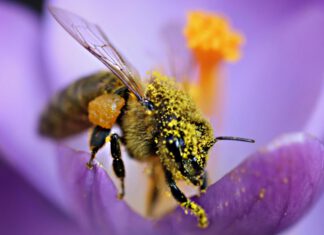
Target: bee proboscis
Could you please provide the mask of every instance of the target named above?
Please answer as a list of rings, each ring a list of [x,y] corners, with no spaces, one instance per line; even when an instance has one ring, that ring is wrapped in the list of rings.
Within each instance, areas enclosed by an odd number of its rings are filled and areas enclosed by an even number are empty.
[[[51,101],[43,113],[39,125],[40,133],[46,136],[57,139],[64,138],[80,132],[85,129],[93,127],[90,142],[91,157],[87,165],[91,170],[97,151],[103,147],[106,142],[110,141],[114,172],[121,182],[121,191],[117,197],[122,198],[124,194],[124,185],[125,171],[120,149],[121,142],[125,145],[130,157],[140,161],[147,161],[154,159],[160,163],[165,174],[166,182],[170,189],[172,195],[182,208],[191,212],[197,218],[199,227],[208,227],[208,220],[205,210],[200,206],[186,197],[176,184],[176,180],[184,180],[193,185],[198,187],[200,191],[205,191],[207,187],[207,174],[205,170],[209,149],[219,140],[235,140],[249,142],[255,142],[250,139],[235,137],[214,137],[211,125],[203,116],[189,95],[173,80],[155,72],[147,83],[141,81],[137,72],[114,47],[107,37],[99,27],[70,12],[51,6],[50,11],[54,17],[64,29],[86,49],[108,67],[111,72],[101,72],[78,80],[59,93]],[[122,136],[110,132],[113,125],[120,125],[122,132]]]

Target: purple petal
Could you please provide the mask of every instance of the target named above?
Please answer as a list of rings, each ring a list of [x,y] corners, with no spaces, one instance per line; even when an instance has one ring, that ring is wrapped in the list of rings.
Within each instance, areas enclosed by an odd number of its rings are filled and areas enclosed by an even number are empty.
[[[324,197],[322,196],[318,203],[316,205],[305,217],[301,222],[294,226],[285,233],[285,235],[306,234],[316,235],[320,235],[324,234],[323,220],[324,202]]]
[[[41,139],[37,134],[37,125],[39,113],[43,107],[47,98],[45,84],[43,79],[44,75],[41,70],[42,62],[40,55],[40,25],[35,15],[25,9],[9,3],[1,1],[0,6],[0,49],[1,53],[0,60],[0,92],[1,96],[0,101],[0,149],[3,154],[7,162],[20,172],[42,192],[54,200],[59,200],[64,203],[60,194],[60,187],[57,180],[55,157],[53,146],[49,143]]]
[[[17,235],[21,234],[30,235],[44,234],[53,235],[61,234],[59,235],[85,234],[75,222],[60,210],[52,204],[30,185],[19,175],[12,169],[0,161],[0,183],[1,191],[0,206],[1,210],[0,217],[0,228],[1,234],[12,235]]]
[[[297,232],[300,234],[305,234],[311,232],[312,235],[320,235],[324,234],[324,228],[322,224],[322,216],[324,209],[324,197],[322,197],[316,207],[308,214],[304,220],[291,230],[289,234],[296,234]],[[323,123],[324,115],[324,86],[322,86],[322,90],[321,95],[317,102],[317,104],[314,109],[311,117],[306,127],[306,130],[319,138],[324,142],[324,127]]]
[[[198,229],[194,218],[187,215],[179,208],[174,212],[161,220],[154,223],[141,217],[135,213],[122,201],[116,199],[116,189],[102,168],[96,167],[91,171],[86,168],[85,164],[89,157],[87,153],[77,152],[64,148],[60,148],[60,167],[62,179],[73,213],[86,228],[98,234],[129,234],[129,230],[134,234],[198,234],[250,234],[275,234],[290,226],[300,219],[319,196],[323,188],[324,149],[320,142],[313,138],[302,134],[297,134],[284,137],[256,153],[208,189],[206,194],[196,200],[205,208],[210,219],[210,227],[205,230]]]
[[[303,130],[310,117],[320,95],[323,75],[324,48],[321,44],[324,40],[324,28],[320,26],[324,25],[324,8],[316,5],[303,8],[289,16],[274,28],[257,37],[258,42],[254,40],[250,42],[248,37],[242,61],[228,68],[228,96],[224,118],[223,134],[244,136],[256,139],[256,146],[261,146],[267,143],[276,136],[287,132]],[[255,150],[254,145],[237,144],[235,148],[224,145],[219,147],[224,149],[219,152],[220,157],[219,162],[221,175],[226,172],[242,160],[242,157]]]
[[[323,141],[324,141],[324,95],[324,81],[321,88],[321,94],[318,99],[315,107],[312,112],[312,115],[310,119],[307,124],[305,129],[310,133],[316,136]]]
[[[211,219],[210,226],[206,231],[206,234],[247,234],[251,235],[256,234],[276,234],[290,226],[300,219],[301,217],[318,198],[323,189],[324,183],[324,146],[317,140],[304,134],[296,134],[282,137],[267,147],[254,154],[232,171],[215,184],[208,189],[207,194],[196,200],[206,208],[208,214]],[[164,226],[172,228],[174,233],[179,234],[192,234],[199,233],[192,218],[184,217],[182,211],[179,210],[164,221]]]
[[[60,147],[59,163],[61,174],[61,178],[72,214],[79,219],[80,223],[88,230],[95,234],[128,234],[131,230],[133,235],[140,234],[145,234],[150,231],[152,227],[152,223],[131,210],[124,201],[117,200],[117,191],[110,178],[102,168],[95,166],[93,170],[89,170],[86,166],[86,163],[89,159],[89,153],[77,152],[68,148]]]

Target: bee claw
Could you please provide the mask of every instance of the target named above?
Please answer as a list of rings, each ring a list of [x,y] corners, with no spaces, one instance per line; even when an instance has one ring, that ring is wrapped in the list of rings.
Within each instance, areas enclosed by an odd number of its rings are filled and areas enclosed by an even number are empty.
[[[124,196],[124,193],[118,193],[117,198],[117,199],[122,200]]]
[[[86,167],[90,170],[92,170],[94,166],[95,165],[91,162],[93,161],[89,161],[86,163]]]

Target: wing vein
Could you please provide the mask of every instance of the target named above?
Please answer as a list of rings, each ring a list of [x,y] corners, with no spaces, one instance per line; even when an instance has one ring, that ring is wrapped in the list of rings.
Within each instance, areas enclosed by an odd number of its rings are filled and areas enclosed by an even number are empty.
[[[139,77],[138,73],[130,63],[117,51],[108,38],[101,29],[98,25],[89,22],[79,16],[65,10],[58,8],[54,7],[50,7],[50,11],[54,17],[63,28],[77,41],[86,49],[98,59],[114,73],[125,85],[140,101],[144,101],[144,94],[143,90]]]

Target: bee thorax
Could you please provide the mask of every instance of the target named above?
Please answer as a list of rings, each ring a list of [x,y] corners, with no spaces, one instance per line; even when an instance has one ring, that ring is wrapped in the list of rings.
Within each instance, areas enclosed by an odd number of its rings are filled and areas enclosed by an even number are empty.
[[[155,147],[154,138],[154,134],[156,130],[156,126],[154,118],[151,114],[148,113],[146,108],[134,97],[130,96],[127,103],[126,109],[121,121],[121,126],[122,128],[127,149],[131,157],[141,161],[144,161],[156,154]]]

